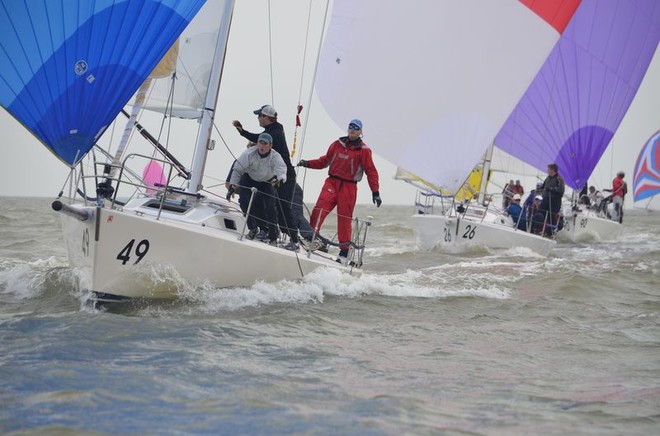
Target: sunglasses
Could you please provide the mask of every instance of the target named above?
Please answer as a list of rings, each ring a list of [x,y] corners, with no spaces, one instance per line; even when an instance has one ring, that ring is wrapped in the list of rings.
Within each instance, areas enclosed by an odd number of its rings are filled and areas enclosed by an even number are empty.
[[[347,127],[351,130],[361,130],[361,129],[358,125],[354,124],[349,124],[349,127]]]

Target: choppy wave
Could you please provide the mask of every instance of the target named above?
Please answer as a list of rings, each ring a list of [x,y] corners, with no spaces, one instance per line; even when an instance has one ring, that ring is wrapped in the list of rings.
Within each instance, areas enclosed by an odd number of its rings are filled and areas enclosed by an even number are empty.
[[[627,214],[630,223],[620,241],[558,245],[547,259],[519,249],[452,254],[416,251],[411,233],[402,225],[410,210],[382,207],[370,231],[363,274],[358,279],[333,269],[318,269],[301,280],[219,289],[207,283],[184,281],[171,266],[142,263],[135,267],[133,279],[178,289],[178,300],[134,302],[113,311],[83,305],[88,296],[75,286],[85,273],[69,268],[56,219],[46,212],[46,201],[15,204],[1,214],[9,218],[0,229],[0,239],[9,249],[0,247],[0,353],[2,417],[0,431],[27,433],[60,432],[69,433],[233,433],[500,434],[654,434],[657,429],[660,316],[660,240],[657,217]]]

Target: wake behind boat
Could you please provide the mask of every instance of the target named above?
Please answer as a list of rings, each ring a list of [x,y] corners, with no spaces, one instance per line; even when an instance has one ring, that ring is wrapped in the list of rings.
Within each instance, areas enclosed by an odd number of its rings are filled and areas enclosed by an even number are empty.
[[[210,139],[234,5],[234,1],[115,1],[107,0],[90,10],[82,0],[78,8],[68,4],[66,8],[47,9],[45,4],[33,5],[3,0],[2,21],[16,24],[12,31],[3,32],[1,42],[3,56],[0,73],[5,85],[0,86],[1,105],[71,168],[67,195],[60,193],[52,208],[62,214],[63,229],[71,263],[75,268],[82,289],[92,291],[97,301],[122,301],[132,298],[172,298],[178,295],[177,280],[161,280],[150,277],[150,269],[172,271],[172,276],[192,284],[222,287],[249,286],[260,280],[270,282],[299,279],[319,267],[335,268],[350,274],[359,274],[369,221],[356,220],[347,263],[343,264],[325,252],[308,250],[287,250],[276,244],[247,239],[246,221],[253,211],[254,194],[245,212],[229,199],[203,189],[202,181],[207,154],[215,145]],[[187,169],[136,120],[142,110],[159,111],[169,123],[176,118],[193,121],[198,127],[191,168]],[[135,97],[122,140],[113,154],[98,142],[135,92]],[[126,141],[136,129],[159,152],[125,153]],[[17,23],[27,20],[36,33],[18,31]],[[73,26],[68,33],[49,33],[65,24]],[[105,50],[99,41],[112,42],[111,49]],[[174,182],[184,179],[183,188]]]

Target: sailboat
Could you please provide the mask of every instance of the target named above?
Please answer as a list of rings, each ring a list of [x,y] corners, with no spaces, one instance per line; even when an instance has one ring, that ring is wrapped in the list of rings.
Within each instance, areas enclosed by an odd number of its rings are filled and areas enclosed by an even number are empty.
[[[350,262],[343,266],[325,253],[290,251],[246,238],[246,217],[234,202],[204,190],[202,182],[207,154],[214,144],[210,139],[234,5],[232,0],[169,0],[87,1],[59,3],[2,1],[0,17],[4,29],[0,41],[0,104],[70,168],[68,191],[53,202],[53,209],[61,213],[63,230],[70,260],[82,290],[90,291],[92,300],[103,303],[129,301],[134,298],[176,298],[182,281],[221,288],[253,285],[257,281],[273,282],[298,279],[323,266],[359,275],[368,221],[354,225],[354,242]],[[191,119],[199,127],[189,170],[135,119],[143,109],[166,112],[168,122],[177,118]],[[137,92],[129,119],[129,131],[137,131],[161,151],[157,154],[124,151],[123,142],[114,155],[100,145],[113,121],[144,82],[155,81],[148,87],[154,98],[147,101],[143,92]],[[161,80],[150,74],[169,50],[177,64]],[[169,274],[153,277],[153,270]],[[174,183],[183,179],[183,187]]]
[[[579,1],[545,3],[522,1],[480,2],[420,0],[400,7],[382,8],[377,0],[355,2],[336,0],[320,60],[317,93],[328,114],[338,123],[354,113],[371,126],[368,140],[374,152],[407,172],[447,193],[456,194],[493,141],[497,133],[529,85],[572,16]],[[495,207],[492,202],[486,207],[474,201],[462,213],[452,206],[446,214],[440,206],[437,213],[415,214],[410,221],[420,248],[437,247],[448,250],[463,250],[473,244],[504,248],[522,246],[547,255],[555,244],[553,240],[516,229],[510,219],[491,213]],[[359,97],[348,102],[340,94],[346,88],[359,89]]]
[[[556,162],[567,186],[574,190],[573,200],[565,211],[565,226],[557,236],[573,241],[593,237],[600,239],[614,239],[622,233],[623,226],[579,204],[577,194],[584,187],[626,113],[645,75],[660,40],[660,3],[640,0],[626,0],[603,2],[584,0],[529,88],[494,140],[497,147],[537,169],[543,172],[549,163]]]
[[[636,207],[651,211],[660,211],[660,130],[652,135],[642,148],[635,164],[633,178],[633,196]]]

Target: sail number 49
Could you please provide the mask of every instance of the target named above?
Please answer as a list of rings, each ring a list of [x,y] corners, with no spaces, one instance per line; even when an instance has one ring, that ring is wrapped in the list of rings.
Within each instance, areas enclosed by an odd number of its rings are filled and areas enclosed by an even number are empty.
[[[115,259],[122,261],[122,265],[125,265],[130,259],[133,252],[133,247],[135,243],[135,239],[132,239],[120,252]],[[138,257],[134,264],[138,263],[142,260],[149,250],[150,244],[148,240],[144,239],[138,243],[135,247],[134,255]]]

